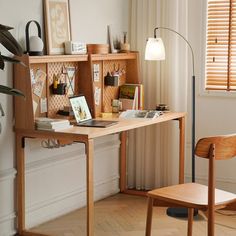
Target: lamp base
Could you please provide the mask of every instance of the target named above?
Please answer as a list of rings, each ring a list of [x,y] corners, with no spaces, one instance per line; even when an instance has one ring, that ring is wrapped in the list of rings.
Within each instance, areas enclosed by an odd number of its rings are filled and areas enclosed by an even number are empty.
[[[176,207],[170,207],[172,208],[168,208],[166,212],[168,216],[172,217],[183,218],[187,218],[188,216],[188,208],[182,208],[178,207],[174,208]],[[196,209],[194,209],[194,216],[198,215],[198,210]]]

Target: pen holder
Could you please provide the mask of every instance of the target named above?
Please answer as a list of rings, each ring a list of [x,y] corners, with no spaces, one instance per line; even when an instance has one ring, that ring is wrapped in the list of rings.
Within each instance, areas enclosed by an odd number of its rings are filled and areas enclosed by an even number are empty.
[[[130,44],[128,43],[121,43],[121,52],[127,53],[130,52]]]
[[[66,93],[66,89],[67,85],[66,83],[59,83],[58,85],[57,83],[57,88],[54,88],[53,83],[51,86],[52,94],[63,95],[67,94]]]
[[[119,82],[119,76],[112,76],[108,74],[108,75],[105,76],[104,81],[106,86],[118,86]]]

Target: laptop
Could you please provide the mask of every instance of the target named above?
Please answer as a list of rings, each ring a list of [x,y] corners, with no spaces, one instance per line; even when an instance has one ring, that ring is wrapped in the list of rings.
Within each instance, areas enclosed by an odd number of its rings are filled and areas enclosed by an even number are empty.
[[[93,119],[92,118],[87,102],[84,95],[80,95],[78,96],[74,96],[69,98],[74,114],[77,124],[76,123],[77,126],[94,127],[105,128],[114,125],[118,123],[118,121],[99,120]]]

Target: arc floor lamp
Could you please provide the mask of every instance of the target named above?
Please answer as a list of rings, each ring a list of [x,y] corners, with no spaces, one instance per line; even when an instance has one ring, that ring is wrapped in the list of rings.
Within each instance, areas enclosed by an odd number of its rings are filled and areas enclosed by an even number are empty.
[[[147,44],[146,45],[145,56],[145,60],[165,60],[165,49],[161,38],[157,38],[156,32],[160,29],[167,30],[172,32],[180,36],[187,44],[188,45],[191,52],[192,60],[192,144],[191,142],[192,150],[191,154],[192,158],[192,182],[195,182],[195,156],[194,152],[195,144],[195,80],[194,59],[194,55],[192,47],[187,39],[182,35],[176,31],[172,29],[165,27],[156,27],[154,30],[154,38],[148,38]],[[179,208],[168,208],[167,210],[167,214],[171,216],[181,217],[185,217],[187,214],[187,209]],[[197,214],[197,212],[194,213]]]

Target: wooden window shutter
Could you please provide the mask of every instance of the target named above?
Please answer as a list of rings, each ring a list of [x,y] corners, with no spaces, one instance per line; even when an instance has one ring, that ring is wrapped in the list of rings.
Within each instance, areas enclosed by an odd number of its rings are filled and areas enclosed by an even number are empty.
[[[229,91],[236,90],[236,0],[208,0],[208,7],[207,30],[207,40],[206,63],[206,84],[205,86],[207,90],[225,90]]]

